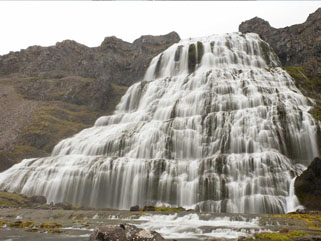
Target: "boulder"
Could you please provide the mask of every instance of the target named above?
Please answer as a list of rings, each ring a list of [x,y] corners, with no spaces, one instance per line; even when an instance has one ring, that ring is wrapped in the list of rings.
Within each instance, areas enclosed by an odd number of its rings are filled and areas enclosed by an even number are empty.
[[[321,210],[321,159],[320,157],[316,157],[309,166],[301,175],[296,178],[295,183],[295,193],[297,196],[302,205],[309,209]]]
[[[42,204],[46,204],[47,202],[47,201],[46,197],[42,196],[32,196],[31,198],[30,196],[30,201],[31,203]]]
[[[137,205],[135,206],[130,207],[130,211],[139,211],[139,206]]]
[[[160,234],[154,231],[144,230],[146,229],[137,228],[136,226],[128,224],[122,224],[118,225],[107,225],[95,228],[94,232],[90,235],[89,241],[107,241],[115,240],[124,241],[128,240],[145,241],[158,241],[165,240]]]

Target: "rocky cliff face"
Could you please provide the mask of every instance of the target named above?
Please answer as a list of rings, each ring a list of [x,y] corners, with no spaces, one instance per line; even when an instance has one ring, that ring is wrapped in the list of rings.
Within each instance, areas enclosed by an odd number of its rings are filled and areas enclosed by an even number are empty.
[[[0,171],[5,169],[24,158],[49,155],[53,146],[60,140],[73,134],[93,124],[97,117],[112,112],[115,106],[130,85],[142,78],[149,63],[152,58],[180,39],[177,33],[172,32],[166,35],[158,36],[143,36],[132,43],[125,42],[115,37],[106,37],[99,47],[91,48],[70,40],[66,40],[50,47],[33,46],[18,52],[11,52],[0,57]]]
[[[278,29],[271,27],[268,22],[260,18],[256,17],[250,20],[241,23],[239,27],[239,31],[245,33],[250,32],[254,32],[259,34],[263,40],[267,41],[273,48],[276,52],[284,66],[303,65],[308,70],[311,75],[321,78],[321,7],[317,11],[309,15],[306,22],[288,27]]]
[[[143,36],[132,43],[129,43],[115,37],[106,37],[99,47],[91,48],[70,40],[66,40],[58,43],[54,46],[48,47],[33,46],[18,52],[12,52],[6,55],[0,57],[0,75],[5,76],[15,74],[22,76],[33,77],[36,81],[37,89],[36,93],[39,93],[39,88],[43,88],[45,92],[47,88],[38,83],[41,79],[60,79],[73,76],[95,79],[92,83],[92,88],[86,91],[88,99],[86,102],[92,106],[99,109],[105,109],[107,104],[103,97],[106,92],[111,92],[111,83],[128,86],[142,78],[147,67],[151,59],[160,52],[179,40],[178,33],[172,32],[162,36]],[[67,101],[76,102],[70,99],[71,95],[76,95],[79,91],[79,86],[74,82],[69,91],[77,93],[68,93]],[[33,93],[30,93],[29,97],[33,99],[40,97]],[[28,81],[27,86],[35,84]],[[44,94],[51,94],[40,92],[39,95]],[[87,94],[90,90],[90,95]]]

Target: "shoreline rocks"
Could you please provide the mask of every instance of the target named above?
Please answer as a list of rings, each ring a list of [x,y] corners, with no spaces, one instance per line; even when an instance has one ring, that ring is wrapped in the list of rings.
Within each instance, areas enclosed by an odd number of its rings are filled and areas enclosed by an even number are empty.
[[[165,240],[160,234],[154,231],[144,230],[146,229],[137,228],[136,226],[128,224],[121,224],[119,225],[108,225],[102,226],[95,228],[94,232],[90,235],[89,241],[117,241],[115,240],[122,241],[130,240],[145,241],[160,241]]]

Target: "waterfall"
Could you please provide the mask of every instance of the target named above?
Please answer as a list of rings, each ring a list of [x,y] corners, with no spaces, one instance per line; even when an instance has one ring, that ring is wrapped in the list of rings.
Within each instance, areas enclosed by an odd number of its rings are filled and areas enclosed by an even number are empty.
[[[56,145],[50,157],[31,159],[26,159],[0,174],[0,189],[22,193],[28,195],[46,195],[48,202],[59,202],[66,201],[76,205],[106,208],[126,209],[134,205],[158,205],[181,206],[202,211],[240,213],[287,213],[291,180],[299,175],[312,158],[319,154],[316,134],[319,123],[308,113],[314,102],[303,96],[295,86],[293,80],[279,65],[279,60],[270,47],[255,34],[232,33],[192,39],[182,40],[154,58],[151,62],[142,81],[130,87],[117,106],[113,115],[100,117],[92,128],[85,129],[72,137],[63,140]]]
[[[301,205],[300,204],[298,199],[296,195],[295,194],[294,186],[296,177],[292,179],[290,184],[289,195],[287,198],[287,212],[294,212],[299,209],[303,209],[305,208]]]

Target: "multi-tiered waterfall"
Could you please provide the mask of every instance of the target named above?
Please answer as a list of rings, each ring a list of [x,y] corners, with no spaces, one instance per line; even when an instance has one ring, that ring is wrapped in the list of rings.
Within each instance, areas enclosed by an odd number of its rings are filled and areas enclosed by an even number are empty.
[[[269,46],[255,34],[247,34],[233,33],[202,38],[183,40],[167,49],[152,60],[143,80],[131,86],[118,105],[113,115],[99,118],[93,127],[84,130],[72,137],[61,141],[54,149],[50,157],[31,159],[27,159],[0,174],[0,188],[29,195],[45,195],[50,203],[65,201],[78,205],[127,209],[133,205],[167,205],[193,207],[201,211],[259,213],[269,213],[286,212],[291,180],[298,175],[313,157],[318,155],[316,136],[318,124],[308,112],[313,102],[301,94],[288,74],[279,67],[278,59]]]

